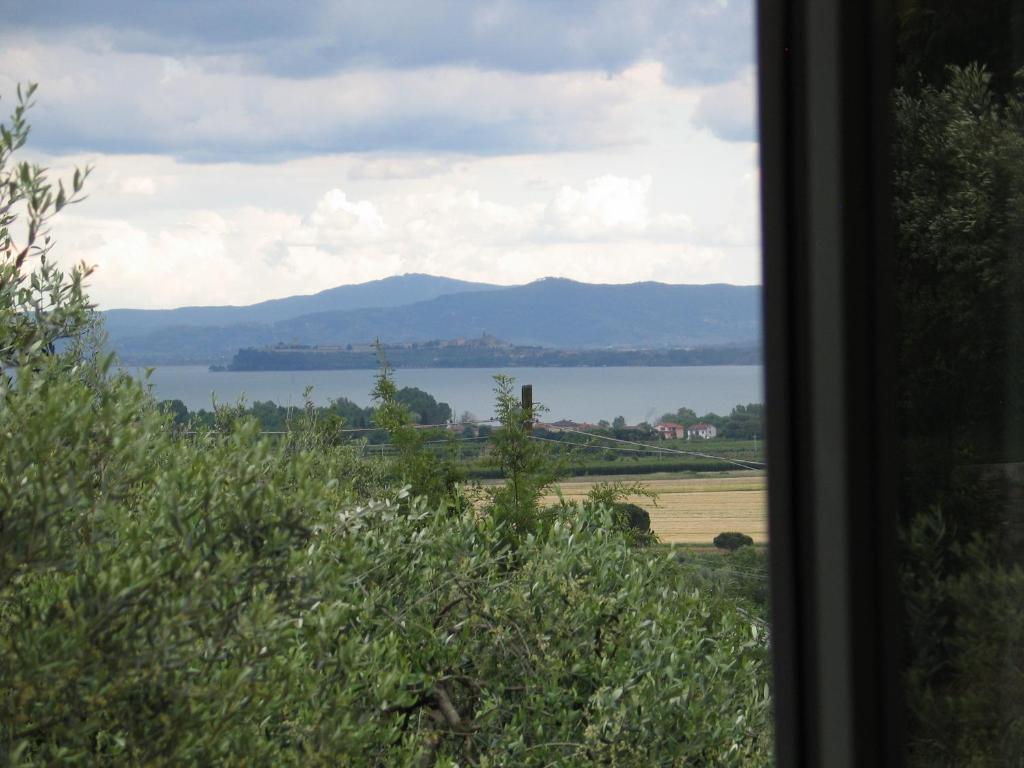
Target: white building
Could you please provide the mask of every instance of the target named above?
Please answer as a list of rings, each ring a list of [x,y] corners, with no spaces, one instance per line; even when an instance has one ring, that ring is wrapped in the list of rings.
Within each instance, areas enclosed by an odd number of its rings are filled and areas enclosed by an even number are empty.
[[[717,436],[717,430],[715,426],[707,423],[698,423],[687,427],[686,432],[687,439],[702,439],[707,440]]]

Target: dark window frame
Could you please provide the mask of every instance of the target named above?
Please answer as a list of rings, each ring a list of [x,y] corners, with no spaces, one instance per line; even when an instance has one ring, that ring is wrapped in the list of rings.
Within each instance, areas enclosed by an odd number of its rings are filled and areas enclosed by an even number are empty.
[[[896,589],[896,462],[889,150],[889,98],[893,57],[891,4],[874,0],[862,4],[837,0],[761,0],[758,20],[764,301],[774,671],[777,763],[782,766],[894,766],[902,764],[902,700],[899,682],[900,625]]]

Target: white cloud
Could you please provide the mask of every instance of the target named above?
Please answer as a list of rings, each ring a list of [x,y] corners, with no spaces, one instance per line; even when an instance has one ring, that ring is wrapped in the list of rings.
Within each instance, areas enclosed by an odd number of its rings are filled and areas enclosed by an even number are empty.
[[[353,162],[348,171],[348,178],[354,180],[402,180],[431,177],[451,170],[454,162],[435,157],[359,157]]]
[[[693,115],[693,123],[697,126],[709,130],[717,137],[725,141],[752,142],[757,140],[757,100],[755,74],[752,68],[736,80],[706,89],[701,98]]]
[[[309,218],[309,224],[317,233],[316,242],[365,242],[381,238],[386,232],[386,227],[383,219],[374,204],[366,200],[354,202],[349,200],[342,190],[336,188],[327,192],[320,200]]]
[[[0,94],[8,93],[14,78],[38,77],[43,82],[30,147],[43,139],[60,153],[36,158],[46,165],[94,164],[86,202],[57,218],[57,256],[98,264],[91,291],[103,307],[246,303],[414,271],[509,284],[558,275],[586,281],[759,282],[755,145],[722,140],[730,105],[742,105],[750,79],[714,89],[674,85],[665,62],[640,61],[614,75],[582,69],[542,73],[479,70],[470,65],[433,66],[423,69],[355,69],[294,81],[248,68],[231,56],[156,56],[97,45],[56,51],[27,37],[0,49]],[[89,154],[63,154],[70,146],[93,147]]]
[[[149,177],[132,176],[127,178],[122,181],[120,187],[121,191],[127,194],[142,195],[152,195],[156,193],[156,183],[154,179]]]
[[[653,176],[628,177],[606,174],[514,199],[494,199],[477,189],[444,184],[411,191],[405,188],[369,197],[335,187],[321,194],[305,214],[255,206],[185,210],[173,215],[161,210],[130,218],[81,216],[78,209],[57,226],[58,254],[98,265],[91,293],[104,306],[176,306],[188,304],[245,303],[405,272],[425,272],[500,283],[524,282],[549,275],[604,282],[628,282],[637,280],[757,282],[755,251],[738,236],[719,237],[719,243],[703,244],[685,212],[657,210],[651,204]]]
[[[679,236],[691,230],[689,218],[684,214],[670,214],[652,215],[648,200],[652,179],[649,174],[639,178],[628,178],[607,175],[588,180],[582,189],[563,185],[545,209],[545,223],[555,238],[585,239],[644,235],[655,236],[662,234]]]

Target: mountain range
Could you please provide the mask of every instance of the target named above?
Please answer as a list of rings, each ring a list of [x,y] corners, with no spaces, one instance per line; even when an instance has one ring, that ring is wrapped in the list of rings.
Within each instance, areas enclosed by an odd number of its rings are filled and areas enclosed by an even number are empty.
[[[218,363],[228,360],[242,347],[259,347],[282,342],[315,345],[361,344],[380,338],[389,344],[492,335],[511,343],[566,349],[640,349],[708,347],[758,344],[760,337],[761,287],[719,284],[679,285],[650,282],[615,285],[582,283],[560,278],[546,278],[523,285],[501,286],[419,274],[408,274],[356,285],[341,286],[310,295],[288,297],[246,306],[188,307],[166,310],[115,309],[103,313],[110,342],[124,362],[132,364]]]
[[[176,327],[217,327],[258,324],[269,324],[310,314],[340,310],[395,307],[435,298],[442,295],[470,291],[485,291],[501,287],[485,284],[420,274],[409,274],[360,284],[339,286],[310,295],[302,295],[270,300],[246,306],[194,306],[163,310],[113,309],[104,313],[107,333],[113,338],[139,335],[157,330]]]

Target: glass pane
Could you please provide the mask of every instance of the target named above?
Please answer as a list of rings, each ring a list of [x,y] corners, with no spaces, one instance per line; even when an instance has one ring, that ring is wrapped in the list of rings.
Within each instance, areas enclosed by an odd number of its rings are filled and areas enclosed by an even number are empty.
[[[57,0],[1,4],[0,59],[2,110],[0,138],[0,764],[533,766],[768,765],[772,756],[757,146],[753,0],[466,1]]]
[[[901,587],[905,629],[905,679],[910,765],[1019,765],[1024,758],[1024,485],[1024,94],[1018,69],[1024,61],[1021,3],[900,2],[896,87],[892,100],[893,211],[898,319]]]

